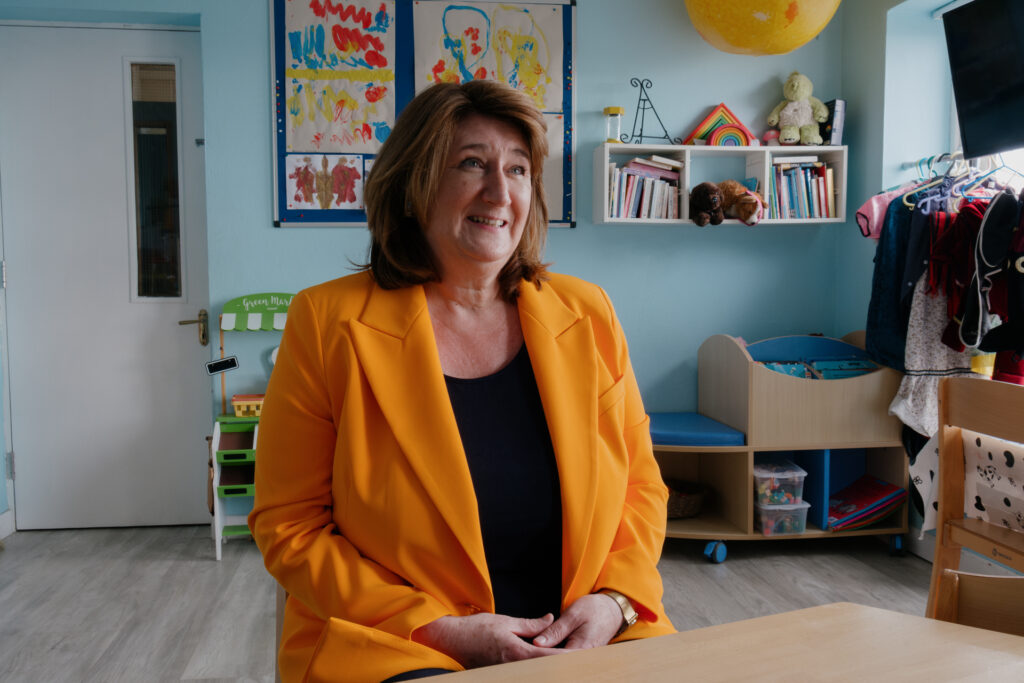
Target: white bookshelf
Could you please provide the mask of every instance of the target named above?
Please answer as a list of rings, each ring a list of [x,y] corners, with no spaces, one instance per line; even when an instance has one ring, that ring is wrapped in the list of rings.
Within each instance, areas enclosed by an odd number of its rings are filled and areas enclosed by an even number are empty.
[[[613,143],[602,143],[594,151],[594,197],[593,218],[595,224],[633,224],[694,225],[689,216],[689,191],[702,181],[720,182],[727,179],[742,180],[746,177],[757,177],[760,193],[765,199],[774,160],[813,155],[833,169],[836,214],[834,218],[770,219],[766,218],[757,225],[846,223],[847,146],[753,146],[653,145]],[[620,218],[610,216],[609,195],[609,163],[615,163],[620,167],[634,157],[646,157],[652,154],[675,159],[683,163],[680,173],[680,219]],[[702,165],[734,165],[735,171],[722,177],[703,177]],[[738,220],[725,218],[725,224],[740,224]]]

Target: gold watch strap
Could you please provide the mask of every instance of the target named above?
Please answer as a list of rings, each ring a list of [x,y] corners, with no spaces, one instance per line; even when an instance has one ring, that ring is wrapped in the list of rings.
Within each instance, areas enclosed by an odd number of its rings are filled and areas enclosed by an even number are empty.
[[[612,598],[618,605],[622,612],[623,620],[623,624],[615,636],[619,635],[638,621],[638,614],[629,599],[619,592],[603,588],[600,592]]]

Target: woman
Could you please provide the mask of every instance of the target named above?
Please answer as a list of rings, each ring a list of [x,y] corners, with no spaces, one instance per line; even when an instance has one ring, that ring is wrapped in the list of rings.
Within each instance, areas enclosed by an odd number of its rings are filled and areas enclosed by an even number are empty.
[[[648,424],[621,330],[604,291],[571,277],[549,274],[540,260],[548,221],[540,173],[547,148],[543,117],[528,98],[503,84],[477,81],[433,86],[408,104],[375,162],[364,191],[371,237],[370,263],[362,272],[308,289],[295,296],[262,412],[258,441],[255,504],[249,522],[268,569],[289,593],[279,659],[283,680],[391,680],[539,656],[674,631],[661,605],[662,585],[656,566],[664,538],[667,493],[652,453]]]

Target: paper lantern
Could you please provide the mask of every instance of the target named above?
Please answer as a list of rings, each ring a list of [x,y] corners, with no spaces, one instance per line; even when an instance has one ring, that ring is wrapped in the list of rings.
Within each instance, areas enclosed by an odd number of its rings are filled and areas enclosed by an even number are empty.
[[[684,0],[693,24],[702,38],[714,47],[728,53],[755,55],[784,54],[796,49],[813,39],[829,22],[839,5],[841,0],[733,0],[726,2],[718,0]]]

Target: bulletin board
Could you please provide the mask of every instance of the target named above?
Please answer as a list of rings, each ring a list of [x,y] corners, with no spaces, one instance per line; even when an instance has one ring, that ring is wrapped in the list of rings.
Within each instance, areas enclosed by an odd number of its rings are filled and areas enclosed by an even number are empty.
[[[274,119],[274,227],[331,226],[366,226],[366,216],[362,200],[363,182],[398,115],[416,94],[436,82],[461,82],[483,78],[505,81],[534,98],[548,125],[549,156],[543,170],[551,225],[575,226],[574,177],[575,145],[573,63],[575,0],[556,0],[525,3],[431,0],[270,0],[272,13],[271,48]]]

